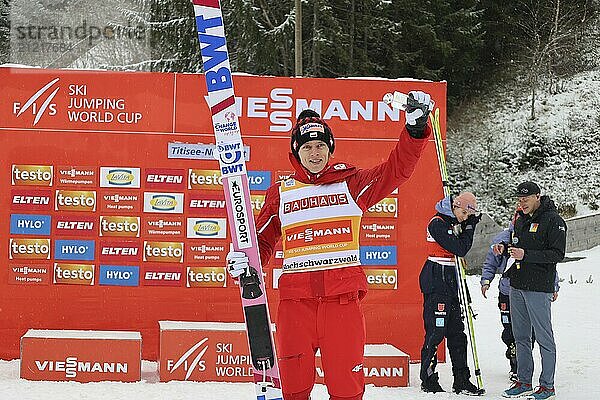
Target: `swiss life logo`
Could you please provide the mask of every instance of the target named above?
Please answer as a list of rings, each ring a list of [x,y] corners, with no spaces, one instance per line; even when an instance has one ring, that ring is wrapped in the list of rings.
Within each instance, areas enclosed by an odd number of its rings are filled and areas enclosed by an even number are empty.
[[[55,78],[42,87],[24,102],[17,101],[13,102],[12,113],[18,118],[25,114],[34,115],[33,126],[36,126],[43,116],[46,115],[53,116],[57,114],[57,104],[52,102],[61,87],[56,84],[59,82],[60,78]]]

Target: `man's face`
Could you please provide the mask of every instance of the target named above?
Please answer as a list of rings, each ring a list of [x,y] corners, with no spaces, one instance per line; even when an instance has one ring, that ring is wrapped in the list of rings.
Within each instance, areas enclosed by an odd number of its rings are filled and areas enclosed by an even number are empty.
[[[301,163],[306,169],[312,173],[320,173],[326,166],[330,156],[329,149],[326,143],[320,140],[312,140],[307,142],[300,147],[298,151]]]
[[[466,220],[467,219],[469,215],[468,211],[461,207],[455,206],[453,206],[453,212],[456,217],[458,221],[458,222],[462,222]]]
[[[527,196],[518,196],[518,203],[520,207],[524,214],[531,214],[540,207],[540,194],[534,194]]]

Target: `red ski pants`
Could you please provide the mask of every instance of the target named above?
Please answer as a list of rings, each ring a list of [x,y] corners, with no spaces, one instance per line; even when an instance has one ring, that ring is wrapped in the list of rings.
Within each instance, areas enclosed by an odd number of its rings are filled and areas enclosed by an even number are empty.
[[[337,296],[313,299],[281,300],[279,304],[277,324],[278,357],[284,396],[285,400],[307,400],[315,384],[315,352],[320,349],[325,382],[331,400],[360,400],[364,391],[363,357],[365,341],[365,324],[361,304],[356,293]]]

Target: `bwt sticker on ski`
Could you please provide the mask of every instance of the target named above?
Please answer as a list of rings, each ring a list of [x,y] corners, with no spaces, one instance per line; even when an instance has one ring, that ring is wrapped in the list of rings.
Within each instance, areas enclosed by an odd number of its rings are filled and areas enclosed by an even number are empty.
[[[241,141],[228,143],[217,143],[217,151],[219,159],[221,175],[222,177],[226,177],[246,174],[245,162],[243,156],[243,146]]]
[[[238,246],[241,249],[251,248],[253,246],[250,234],[250,223],[249,218],[254,218],[249,212],[245,199],[242,186],[242,180],[240,176],[234,176],[228,180],[229,191],[232,201],[232,211],[235,230],[235,235]]]

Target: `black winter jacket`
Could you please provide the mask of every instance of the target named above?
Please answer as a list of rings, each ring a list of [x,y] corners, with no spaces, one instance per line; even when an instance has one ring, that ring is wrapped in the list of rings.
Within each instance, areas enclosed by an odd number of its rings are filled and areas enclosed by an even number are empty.
[[[556,264],[564,258],[566,245],[566,223],[559,215],[553,201],[547,196],[541,196],[541,206],[531,215],[526,215],[519,211],[514,226],[514,232],[512,240],[512,245],[525,251],[523,259],[515,263],[506,274],[510,277],[511,287],[523,290],[552,293],[555,289]]]

